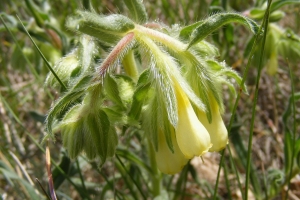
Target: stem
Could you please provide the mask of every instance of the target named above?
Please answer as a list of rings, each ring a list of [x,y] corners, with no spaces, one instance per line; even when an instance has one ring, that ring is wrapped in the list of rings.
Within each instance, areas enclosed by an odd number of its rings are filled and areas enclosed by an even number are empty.
[[[158,31],[148,28],[142,26],[136,25],[136,27],[135,31],[152,39],[156,41],[161,43],[173,51],[177,53],[186,51],[187,45],[172,37],[168,35]]]
[[[234,163],[232,154],[230,145],[227,145],[227,150],[228,148],[229,155],[231,166],[234,170],[238,183],[239,188],[242,196],[242,199],[245,199],[241,183],[240,178],[236,165]]]
[[[132,32],[130,32],[122,38],[112,50],[106,58],[102,63],[99,69],[99,73],[102,79],[104,77],[107,72],[110,68],[112,66],[122,57],[123,54],[123,57],[125,52],[126,54],[126,50],[129,50],[130,46],[130,45],[134,39],[134,33]]]
[[[134,56],[134,52],[133,50],[129,50],[127,54],[124,57],[122,63],[125,71],[129,76],[133,78],[133,80],[137,81],[138,77],[138,71],[136,63]]]
[[[150,160],[150,165],[153,171],[152,178],[152,193],[154,198],[160,194],[161,186],[161,175],[157,167],[157,165],[155,157],[155,151],[152,144],[151,143],[149,139],[148,140],[148,152]]]
[[[218,187],[220,175],[221,170],[224,160],[225,148],[223,151],[222,149],[221,155],[221,159],[219,165],[217,176],[217,178],[214,190],[213,200],[215,200],[217,196]]]
[[[264,19],[264,33],[262,43],[259,63],[257,76],[256,81],[256,85],[255,89],[254,100],[252,110],[252,116],[250,126],[249,138],[248,145],[247,162],[246,175],[245,192],[245,196],[246,200],[248,199],[248,192],[250,175],[251,167],[251,159],[252,143],[254,126],[255,118],[256,108],[258,97],[258,92],[260,80],[261,73],[263,65],[262,60],[263,62],[264,50],[268,25],[269,13],[270,7],[272,0],[269,0],[268,3],[268,7],[266,10],[265,16]]]
[[[296,115],[295,98],[295,90],[293,73],[291,67],[289,66],[290,75],[291,83],[292,97],[291,95],[292,102],[291,100],[292,105],[293,123],[292,147],[293,151],[292,152],[292,159],[290,167],[290,171],[287,181],[288,179],[288,188],[286,192],[286,197],[285,199],[287,200],[289,191],[290,189],[290,185],[291,179],[296,175],[294,174],[293,173],[293,169],[292,171],[294,164],[295,150],[296,136],[297,124],[296,119]]]

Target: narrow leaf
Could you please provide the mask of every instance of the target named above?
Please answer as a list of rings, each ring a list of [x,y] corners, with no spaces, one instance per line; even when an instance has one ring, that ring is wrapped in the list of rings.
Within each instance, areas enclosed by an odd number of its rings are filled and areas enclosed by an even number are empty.
[[[135,21],[136,22],[142,24],[146,22],[147,22],[148,18],[145,7],[142,1],[143,0],[124,0],[125,3],[130,12],[130,13],[133,17]]]
[[[220,13],[212,16],[208,18],[196,28],[193,31],[191,35],[191,40],[189,44],[188,48],[192,46],[200,41],[206,37],[211,33],[215,31],[220,28],[220,27],[233,22],[241,23],[248,27],[252,32],[256,34],[258,30],[258,27],[256,23],[252,20],[246,17],[236,13]]]
[[[274,1],[271,5],[270,12],[272,12],[276,10],[277,10],[283,6],[290,4],[296,4],[300,3],[300,0],[277,0],[279,1]]]

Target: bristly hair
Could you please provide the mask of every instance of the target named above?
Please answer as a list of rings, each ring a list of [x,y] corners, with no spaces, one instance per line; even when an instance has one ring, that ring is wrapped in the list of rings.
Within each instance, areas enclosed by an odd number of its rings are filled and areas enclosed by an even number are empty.
[[[111,51],[104,61],[102,62],[97,71],[99,72],[100,78],[100,79],[104,80],[103,79],[108,72],[113,70],[117,64],[119,60],[123,60],[122,59],[126,54],[134,45],[134,33],[132,32],[130,32],[121,39],[117,44]],[[97,77],[94,78],[98,79]]]

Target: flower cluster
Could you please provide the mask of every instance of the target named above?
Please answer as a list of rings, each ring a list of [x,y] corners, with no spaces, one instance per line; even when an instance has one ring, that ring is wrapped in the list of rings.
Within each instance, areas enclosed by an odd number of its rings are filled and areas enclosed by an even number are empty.
[[[58,76],[50,74],[47,79],[47,83],[57,87],[56,77],[63,78],[59,82],[65,84],[67,88],[64,95],[58,99],[50,111],[47,118],[47,129],[51,136],[52,130],[61,131],[63,138],[63,144],[72,158],[84,151],[89,159],[100,157],[102,164],[109,157],[114,155],[117,144],[117,133],[116,128],[120,125],[124,127],[132,126],[143,130],[146,137],[154,148],[157,166],[161,172],[169,174],[178,173],[189,160],[196,156],[201,156],[208,151],[213,152],[222,150],[228,144],[228,133],[221,116],[223,110],[222,87],[225,83],[235,93],[233,85],[226,77],[231,77],[241,84],[241,78],[223,62],[217,62],[218,51],[214,46],[202,39],[220,26],[219,19],[224,24],[233,20],[247,25],[251,30],[255,30],[255,22],[237,14],[228,13],[215,15],[205,21],[181,28],[177,25],[171,28],[155,23],[146,23],[146,14],[142,13],[141,17],[136,17],[136,23],[124,16],[120,15],[103,16],[85,11],[78,11],[76,15],[71,17],[67,21],[67,26],[81,35],[76,49],[60,60],[54,68]],[[95,58],[101,57],[100,53],[108,46],[112,48],[100,65]]]

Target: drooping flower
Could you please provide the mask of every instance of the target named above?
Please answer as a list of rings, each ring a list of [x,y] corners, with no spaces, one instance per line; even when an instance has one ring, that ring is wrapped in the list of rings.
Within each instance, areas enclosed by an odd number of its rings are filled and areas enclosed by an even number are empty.
[[[208,119],[205,112],[201,111],[198,111],[198,117],[201,122],[209,133],[213,146],[209,149],[209,152],[219,151],[225,148],[228,143],[228,132],[225,125],[223,121],[219,110],[219,106],[214,97],[210,95],[210,103],[212,119],[211,123],[209,123]]]
[[[188,98],[184,92],[179,84],[175,84],[176,97],[177,101],[178,111],[178,123],[176,129],[176,137],[178,145],[181,151],[185,156],[186,158],[190,159],[196,156],[200,156],[207,152],[212,145],[209,133],[206,129],[198,119]]]
[[[158,151],[155,152],[155,155],[158,168],[161,172],[168,174],[174,174],[180,172],[184,166],[188,161],[188,160],[183,154],[179,148],[175,136],[174,128],[171,132],[171,138],[174,152],[172,152],[167,144],[166,140],[165,135],[162,131],[158,131]]]

